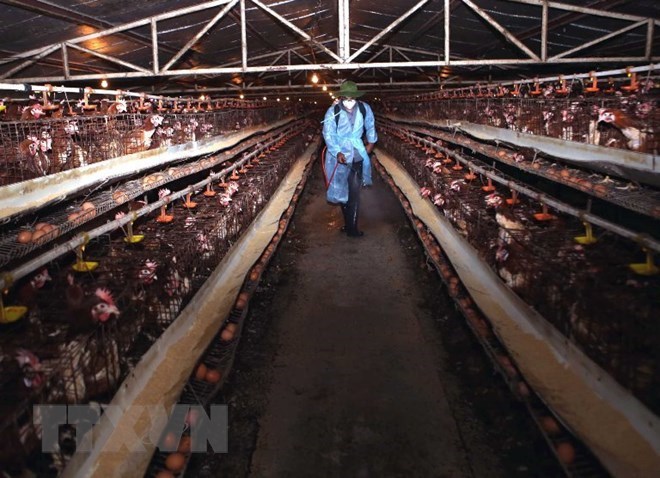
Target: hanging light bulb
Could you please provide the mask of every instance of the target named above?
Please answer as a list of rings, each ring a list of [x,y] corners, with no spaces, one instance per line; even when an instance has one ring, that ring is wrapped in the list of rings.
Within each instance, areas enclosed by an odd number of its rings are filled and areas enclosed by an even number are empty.
[[[323,91],[327,91],[327,85],[323,85],[322,89]]]
[[[312,74],[311,80],[313,84],[317,84],[319,82],[319,78],[317,74],[315,73]]]
[[[241,93],[239,96],[240,99],[244,99],[244,94]]]
[[[105,79],[103,79],[101,83],[101,87],[103,88],[107,88],[108,86],[108,81]]]

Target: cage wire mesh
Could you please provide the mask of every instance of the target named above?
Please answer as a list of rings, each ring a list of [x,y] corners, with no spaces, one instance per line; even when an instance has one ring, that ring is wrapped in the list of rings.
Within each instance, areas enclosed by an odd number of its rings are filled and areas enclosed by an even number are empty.
[[[542,207],[526,197],[518,196],[518,204],[508,206],[506,199],[512,199],[510,192],[498,184],[492,192],[482,190],[488,183],[480,178],[466,180],[467,167],[454,169],[455,163],[447,161],[393,128],[384,131],[378,143],[399,161],[444,215],[471,244],[507,285],[596,362],[656,412],[660,409],[660,376],[657,372],[660,359],[660,326],[654,318],[660,315],[660,278],[635,275],[628,267],[629,263],[640,262],[642,254],[638,247],[623,238],[603,230],[596,231],[598,242],[590,246],[576,244],[575,237],[584,235],[584,227],[578,219],[555,212],[557,220],[540,222],[533,219]]]
[[[199,113],[129,114],[62,117],[31,121],[0,121],[0,186],[44,176],[133,153],[161,147],[165,147],[225,134],[256,125],[272,122],[289,112],[284,107],[265,106],[257,108],[241,108]]]
[[[40,423],[31,416],[33,404],[108,402],[119,385],[153,343],[175,319],[274,193],[292,164],[305,149],[305,136],[290,131],[278,145],[264,150],[234,179],[222,180],[223,187],[214,186],[219,195],[212,197],[197,196],[195,209],[186,207],[183,200],[176,200],[168,206],[175,219],[167,225],[154,221],[154,215],[141,217],[134,224],[135,233],[145,235],[144,241],[136,244],[127,244],[121,231],[92,240],[85,251],[86,259],[99,262],[98,268],[92,272],[73,275],[70,269],[73,256],[60,257],[41,270],[19,282],[11,291],[7,301],[28,305],[28,317],[15,323],[2,326],[0,372],[1,435],[7,443],[16,444],[17,449],[1,455],[0,469],[20,469],[38,452],[36,444],[41,436]],[[69,455],[60,453],[49,458],[46,467],[61,469]],[[222,201],[223,194],[231,194],[231,201]],[[237,185],[237,191],[229,192],[230,183]]]
[[[660,115],[657,96],[641,95],[596,98],[580,97],[534,99],[530,98],[451,98],[419,99],[412,97],[403,100],[399,99],[383,102],[383,112],[430,121],[439,120],[456,120],[508,129],[519,132],[545,136],[571,141],[594,144],[623,149],[632,149],[653,154],[659,152],[660,138],[657,132],[660,127]],[[602,110],[616,111],[621,117],[621,121],[638,129],[643,145],[640,149],[629,147],[629,139],[622,133],[622,127],[599,120]]]

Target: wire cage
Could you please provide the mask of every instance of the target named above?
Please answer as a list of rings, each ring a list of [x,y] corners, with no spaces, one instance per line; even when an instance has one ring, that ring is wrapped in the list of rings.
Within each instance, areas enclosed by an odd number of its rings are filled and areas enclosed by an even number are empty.
[[[208,111],[203,113],[159,114],[138,114],[134,113],[114,115],[75,116],[33,121],[0,121],[0,186],[57,173],[125,155],[156,148],[172,146],[232,132],[254,125],[273,121],[284,113],[282,109],[273,107],[259,107]]]
[[[599,231],[598,243],[590,246],[580,245],[574,238],[584,235],[583,225],[575,218],[558,214],[556,220],[540,222],[534,219],[541,205],[477,177],[466,179],[469,169],[463,165],[462,169],[392,128],[381,135],[380,144],[394,155],[421,187],[422,191],[469,242],[507,285],[608,372],[654,410],[660,410],[660,376],[657,372],[660,361],[660,326],[654,318],[660,315],[660,278],[635,275],[628,267],[628,263],[639,262],[641,253],[635,245],[611,233]]]
[[[493,97],[455,98],[428,100],[418,100],[411,98],[404,102],[385,103],[384,110],[406,117],[414,117],[430,121],[439,120],[450,120],[463,121],[565,140],[631,150],[653,154],[658,154],[660,119],[657,96],[644,95],[640,96],[630,96],[542,98],[501,98]],[[636,131],[623,131],[632,126]]]
[[[0,469],[21,469],[29,461],[27,457],[36,449],[41,436],[40,423],[31,414],[33,404],[70,404],[109,401],[119,385],[163,332],[176,318],[223,259],[230,248],[246,230],[278,187],[293,162],[304,150],[304,136],[289,133],[279,145],[268,149],[259,144],[244,153],[253,152],[254,159],[243,165],[237,178],[223,178],[212,186],[217,196],[194,195],[195,207],[183,199],[172,201],[167,207],[174,220],[168,224],[155,221],[158,212],[138,218],[131,227],[145,239],[135,244],[125,241],[126,230],[103,236],[89,242],[85,251],[86,258],[100,263],[95,271],[73,275],[69,267],[75,258],[67,254],[16,284],[6,301],[29,306],[28,317],[10,325],[2,325],[0,372],[0,433],[8,442],[20,444],[19,449],[0,455]],[[61,469],[71,453],[61,452],[49,459],[49,466]],[[193,179],[182,177],[175,185]],[[228,193],[231,201],[221,200]],[[109,209],[102,214],[114,214]]]

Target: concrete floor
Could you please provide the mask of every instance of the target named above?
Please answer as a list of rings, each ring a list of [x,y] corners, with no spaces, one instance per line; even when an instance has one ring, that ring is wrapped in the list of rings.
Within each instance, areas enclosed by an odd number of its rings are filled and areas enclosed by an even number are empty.
[[[273,312],[278,318],[280,348],[274,363],[275,369],[268,407],[261,428],[251,467],[253,476],[266,477],[295,476],[422,476],[455,477],[471,476],[443,385],[437,372],[433,346],[426,341],[417,316],[419,312],[415,270],[400,246],[395,228],[404,219],[393,195],[379,182],[376,186],[362,191],[360,226],[366,233],[363,238],[350,238],[337,231],[342,224],[339,208],[327,204],[318,183],[309,188],[310,200],[304,204],[296,223],[297,230],[312,245],[296,260],[294,294],[273,303]]]
[[[229,454],[195,457],[190,476],[313,477],[559,477],[545,446],[528,418],[501,383],[447,296],[434,271],[429,271],[397,199],[378,177],[373,188],[362,190],[361,238],[349,238],[340,232],[340,209],[326,203],[320,168],[317,163],[283,242],[252,301],[233,371],[215,403],[229,404]]]

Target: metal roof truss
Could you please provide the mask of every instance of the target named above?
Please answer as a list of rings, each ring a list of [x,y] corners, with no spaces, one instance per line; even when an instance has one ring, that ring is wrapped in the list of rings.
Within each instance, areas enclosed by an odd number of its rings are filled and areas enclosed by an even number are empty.
[[[0,59],[0,65],[20,62],[0,75],[0,79],[12,83],[36,83],[124,78],[211,76],[252,73],[273,74],[329,70],[352,70],[363,76],[365,70],[374,70],[394,84],[393,70],[404,69],[416,74],[427,72],[428,80],[411,82],[415,84],[437,84],[441,79],[431,74],[441,67],[458,66],[463,67],[492,65],[504,67],[514,65],[611,63],[650,63],[658,60],[653,51],[654,28],[660,24],[660,20],[544,0],[498,0],[535,6],[540,9],[539,16],[541,36],[540,52],[533,51],[510,31],[498,22],[473,0],[459,0],[480,17],[506,40],[522,52],[524,58],[458,58],[450,52],[451,28],[451,15],[450,0],[444,0],[444,22],[438,21],[438,28],[444,30],[444,50],[435,51],[380,44],[382,38],[394,33],[405,20],[417,14],[429,0],[421,0],[366,42],[351,38],[349,0],[338,0],[338,37],[323,41],[318,41],[260,0],[215,0],[145,18],[109,28]],[[609,18],[630,22],[627,26],[560,53],[548,57],[548,18],[550,9]],[[188,68],[176,68],[176,64],[222,19],[229,15],[233,20],[240,21],[241,39],[240,61],[208,67]],[[249,57],[247,30],[251,28],[246,15],[246,1],[259,8],[272,19],[300,38],[302,45],[264,55]],[[150,25],[152,53],[148,67],[139,65],[80,46],[83,42],[111,35],[138,35],[131,30]],[[172,52],[172,47],[158,44],[158,22],[217,7],[221,10],[170,58],[163,58],[162,52]],[[646,46],[644,56],[599,57],[575,57],[574,54],[637,28],[646,28]],[[72,74],[68,58],[69,49],[75,49],[123,67],[123,71],[118,71]],[[19,71],[59,51],[61,55],[62,75],[43,77],[18,77]],[[317,62],[303,54],[311,49],[327,56],[327,61]],[[406,53],[431,56],[429,60],[412,60]],[[388,60],[378,59],[389,52]],[[260,38],[261,43],[268,43],[264,38]]]

